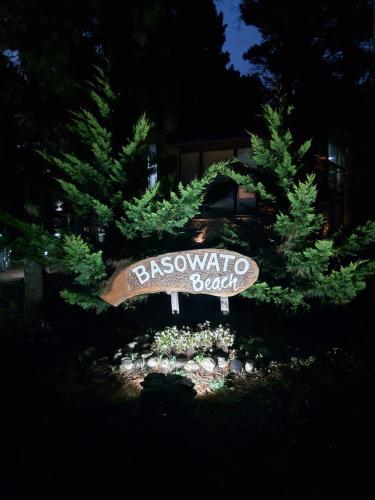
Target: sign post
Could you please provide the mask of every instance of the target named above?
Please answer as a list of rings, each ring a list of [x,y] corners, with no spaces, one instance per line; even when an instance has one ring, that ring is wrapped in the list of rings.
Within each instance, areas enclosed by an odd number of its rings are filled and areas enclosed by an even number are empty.
[[[135,296],[152,293],[165,292],[171,295],[172,314],[179,314],[178,292],[185,292],[193,294],[206,294],[220,297],[221,311],[225,314],[229,314],[229,304],[228,297],[236,295],[254,284],[258,277],[259,270],[255,261],[248,257],[235,252],[221,249],[201,249],[170,253],[148,258],[132,264],[124,269],[116,272],[108,282],[106,287],[100,297],[111,305],[117,306],[124,301]]]
[[[229,301],[228,297],[220,297],[220,301],[221,311],[224,315],[228,315],[229,313]]]
[[[171,297],[171,304],[172,314],[179,314],[179,304],[178,293],[176,292],[172,292],[170,293]]]

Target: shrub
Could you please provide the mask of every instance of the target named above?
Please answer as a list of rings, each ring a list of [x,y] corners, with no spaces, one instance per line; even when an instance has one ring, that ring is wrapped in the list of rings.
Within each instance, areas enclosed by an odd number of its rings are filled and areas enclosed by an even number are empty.
[[[213,328],[207,320],[205,323],[197,325],[197,329],[193,330],[188,327],[177,328],[176,326],[168,327],[163,330],[156,333],[151,349],[159,355],[182,355],[191,356],[198,353],[210,352],[216,348],[227,352],[234,342],[234,336],[230,329],[221,325]]]
[[[265,347],[263,343],[263,339],[258,337],[249,336],[248,338],[244,338],[240,340],[238,352],[241,358],[247,358],[252,360],[258,368],[267,365],[270,359],[271,352]]]
[[[226,380],[224,376],[222,376],[220,377],[215,379],[209,382],[208,386],[211,391],[214,392],[223,390],[227,388],[226,384]]]

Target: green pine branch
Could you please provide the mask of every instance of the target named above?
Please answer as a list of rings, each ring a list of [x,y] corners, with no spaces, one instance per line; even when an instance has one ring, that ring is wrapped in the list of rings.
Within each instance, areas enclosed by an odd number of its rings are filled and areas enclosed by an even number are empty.
[[[275,232],[281,239],[280,251],[287,253],[299,248],[309,242],[310,237],[318,233],[321,228],[323,221],[322,215],[317,213],[314,205],[316,200],[317,192],[314,175],[308,175],[306,181],[293,184],[291,191],[287,193],[289,205],[288,213],[277,213],[276,220],[274,227]]]
[[[107,309],[108,305],[98,297],[98,292],[107,276],[106,270],[103,260],[102,251],[93,252],[88,244],[83,240],[81,236],[71,235],[67,235],[63,240],[63,247],[64,253],[63,262],[67,270],[74,275],[73,284],[77,287],[73,290],[67,289],[62,290],[60,294],[65,301],[72,305],[80,305],[84,310],[93,309],[98,313],[102,312]]]
[[[297,180],[299,166],[311,145],[311,140],[306,141],[293,153],[293,138],[291,132],[284,127],[282,112],[265,105],[264,117],[268,127],[268,137],[261,138],[255,135],[251,135],[252,157],[261,172],[269,172],[281,189],[287,203],[287,208],[277,212],[273,223],[264,229],[264,240],[260,247],[267,250],[261,258],[261,273],[270,277],[272,283],[258,282],[241,294],[245,297],[294,309],[301,307],[308,307],[312,299],[325,303],[344,304],[351,300],[365,287],[366,279],[375,273],[375,261],[359,259],[369,245],[375,242],[375,222],[371,221],[357,228],[349,236],[340,232],[329,239],[321,239],[323,216],[316,209],[317,189],[315,176],[311,174],[304,180]],[[228,175],[242,185],[261,196],[263,192],[269,193],[267,184],[262,184],[260,191],[251,176],[235,175]],[[279,196],[267,197],[276,207],[286,203]],[[344,261],[349,256],[358,258],[350,263]],[[252,253],[262,254],[259,248]]]
[[[132,138],[128,141],[126,145],[122,147],[119,156],[119,162],[122,164],[126,164],[134,160],[135,156],[138,155],[144,151],[144,147],[151,128],[152,128],[152,124],[144,113],[137,121],[133,128],[133,134]]]
[[[231,161],[217,167],[216,173],[227,177],[231,179],[235,182],[246,191],[257,194],[263,201],[275,202],[275,199],[274,195],[270,194],[262,182],[254,180],[250,174],[243,175],[230,168]]]
[[[229,162],[221,162],[211,166],[201,179],[195,179],[185,186],[180,183],[178,187],[178,193],[171,192],[169,199],[160,199],[159,195],[159,184],[155,185],[152,189],[148,190],[141,196],[130,201],[124,201],[123,206],[125,214],[116,224],[118,228],[125,238],[132,239],[138,236],[149,236],[155,233],[160,234],[164,232],[171,234],[175,234],[189,222],[192,218],[198,214],[204,199],[205,188]]]
[[[335,254],[339,257],[348,256],[357,256],[362,253],[364,248],[375,243],[375,221],[367,221],[364,225],[356,227],[349,235],[343,235],[343,230],[338,231],[335,236],[337,243],[335,250]]]
[[[113,220],[113,211],[109,206],[90,195],[81,191],[72,183],[61,180],[57,180],[65,193],[66,197],[75,207],[76,213],[80,215],[90,215],[95,214],[98,224],[107,225]]]

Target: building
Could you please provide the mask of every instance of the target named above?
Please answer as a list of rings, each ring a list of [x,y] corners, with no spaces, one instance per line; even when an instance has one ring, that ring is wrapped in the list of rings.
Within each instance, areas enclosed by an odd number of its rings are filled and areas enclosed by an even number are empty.
[[[256,165],[251,159],[250,139],[248,134],[244,132],[236,133],[221,133],[201,135],[197,137],[185,137],[171,138],[163,144],[163,148],[165,152],[163,160],[164,169],[175,176],[176,180],[186,184],[195,178],[200,178],[211,164],[220,161],[234,158],[251,169],[256,169]],[[325,218],[324,229],[325,236],[336,230],[340,225],[348,223],[350,219],[350,214],[348,204],[347,184],[348,156],[338,140],[331,138],[316,145],[317,150],[323,153],[315,155],[311,166],[316,174],[319,194],[318,201],[319,210],[323,213]],[[265,222],[273,210],[261,203],[255,193],[248,193],[231,180],[223,176],[218,177],[207,190],[200,215],[192,220],[192,225],[198,229],[201,237],[199,242],[203,242],[204,236],[221,228],[224,222],[235,220]],[[153,185],[156,180],[156,146],[151,144],[150,149],[153,159],[149,161],[150,174],[149,179],[149,185]]]

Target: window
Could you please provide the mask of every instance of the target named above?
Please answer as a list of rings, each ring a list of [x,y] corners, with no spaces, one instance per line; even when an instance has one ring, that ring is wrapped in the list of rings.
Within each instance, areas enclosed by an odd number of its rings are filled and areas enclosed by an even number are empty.
[[[181,154],[181,161],[180,165],[181,169],[181,174],[180,178],[182,183],[186,184],[199,176],[199,152],[189,152]]]
[[[330,189],[335,191],[340,192],[343,190],[344,178],[344,172],[343,168],[341,168],[335,165],[330,164],[328,174],[328,185]]]
[[[239,161],[245,165],[246,165],[253,169],[256,169],[257,167],[256,163],[251,158],[251,149],[249,148],[238,148],[237,153],[237,157]]]
[[[331,138],[329,141],[328,148],[328,159],[335,164],[344,168],[347,166],[347,156],[343,148],[338,143],[336,140]]]
[[[253,211],[256,207],[256,194],[247,192],[226,176],[218,175],[206,188],[205,198],[202,210],[202,216],[214,217],[231,216],[236,214],[245,215]],[[187,152],[180,153],[180,179],[183,184],[187,184],[195,178],[198,178],[211,164],[233,158],[235,154],[234,148],[231,149],[223,149]],[[256,168],[256,164],[250,159],[250,148],[239,148],[236,152],[237,158],[243,163],[247,165],[251,168]]]
[[[157,154],[156,144],[150,144],[148,148],[147,164],[148,172],[148,188],[150,189],[156,185],[157,181],[157,173],[156,152]]]
[[[250,193],[246,191],[242,187],[238,187],[237,198],[237,213],[243,215],[256,208],[256,194],[254,193]]]
[[[216,162],[217,162],[232,158],[234,155],[234,150],[232,149],[226,149],[224,150],[223,150],[204,151],[202,155],[202,161],[203,171],[204,171],[211,165]]]

